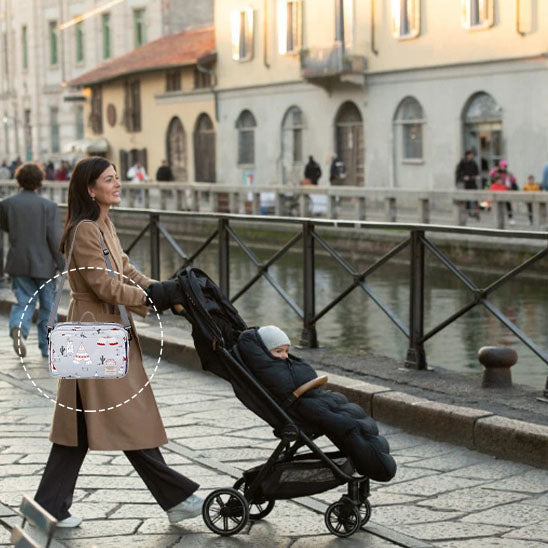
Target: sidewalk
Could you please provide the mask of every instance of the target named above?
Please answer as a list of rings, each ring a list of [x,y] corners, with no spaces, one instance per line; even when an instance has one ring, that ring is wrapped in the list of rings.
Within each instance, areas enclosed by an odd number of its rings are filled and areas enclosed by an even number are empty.
[[[450,444],[431,441],[382,424],[381,431],[388,439],[399,466],[397,477],[387,485],[374,483],[372,497],[373,515],[367,531],[358,533],[350,539],[338,539],[328,534],[322,515],[327,503],[339,499],[336,491],[292,501],[278,501],[274,510],[263,522],[253,524],[236,537],[224,539],[210,533],[198,517],[182,528],[171,526],[123,455],[118,452],[91,452],[86,459],[76,488],[73,512],[86,518],[81,528],[57,533],[58,546],[99,548],[130,545],[142,547],[255,546],[290,548],[346,546],[384,547],[391,546],[462,548],[492,546],[512,548],[548,546],[548,473],[533,467],[502,460]],[[200,482],[202,497],[214,488],[231,486],[241,470],[263,461],[276,443],[269,428],[241,405],[226,382],[197,370],[163,360],[152,382],[170,442],[163,450],[168,463]],[[28,381],[7,337],[7,319],[3,315],[0,319],[0,349],[3,354],[3,379],[0,383],[0,518],[10,523],[20,522],[13,514],[23,494],[33,494],[38,484],[50,447],[47,437],[53,407]],[[52,392],[56,384],[47,374],[44,362],[38,354],[34,332],[27,344],[29,352],[26,365],[39,386]],[[149,373],[154,369],[158,357],[148,357],[145,364]],[[0,545],[6,545],[10,534],[0,527]]]

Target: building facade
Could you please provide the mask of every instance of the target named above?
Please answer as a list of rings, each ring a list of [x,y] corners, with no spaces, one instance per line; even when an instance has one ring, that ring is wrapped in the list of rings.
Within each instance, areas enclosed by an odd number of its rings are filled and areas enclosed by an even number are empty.
[[[216,181],[216,139],[217,127],[212,75],[216,57],[213,28],[209,27],[191,30],[163,37],[143,45],[126,54],[111,60],[69,82],[71,89],[81,89],[85,99],[85,117],[91,121],[86,133],[87,139],[105,143],[105,156],[118,166],[122,178],[126,178],[129,168],[137,162],[142,163],[151,179],[164,158],[170,164],[175,180],[179,182],[195,181],[212,182]]]
[[[191,9],[196,3],[183,0],[5,0],[0,5],[0,161],[18,156],[23,160],[56,161],[74,149],[71,144],[82,140],[91,121],[84,113],[84,97],[65,84],[100,64],[164,35],[212,22],[212,1],[204,1],[195,9]]]
[[[473,148],[484,179],[490,169],[503,157],[521,182],[531,173],[538,177],[544,162],[548,160],[548,105],[542,98],[548,83],[548,3],[531,0],[443,0],[215,0],[219,117],[219,143],[217,162],[223,173],[223,183],[299,184],[309,154],[321,163],[323,174],[319,184],[328,184],[330,161],[335,154],[347,164],[344,184],[400,188],[450,189],[454,187],[454,168],[465,149]]]

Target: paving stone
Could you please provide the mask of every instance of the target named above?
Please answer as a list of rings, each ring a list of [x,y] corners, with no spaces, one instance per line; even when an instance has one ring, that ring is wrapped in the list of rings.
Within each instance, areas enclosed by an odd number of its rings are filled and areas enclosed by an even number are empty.
[[[13,454],[0,454],[0,465],[12,464],[16,462],[17,461],[21,463],[25,463],[22,461],[23,455]]]
[[[201,516],[183,521],[181,525],[171,525],[165,516],[161,518],[151,518],[143,520],[137,531],[137,535],[162,534],[173,534],[188,535],[194,533],[203,533],[206,529]],[[211,536],[213,539],[213,534]]]
[[[227,440],[231,439],[227,436],[223,435],[225,431],[223,428],[211,426],[199,425],[186,425],[188,426],[171,427],[167,429],[168,439],[181,439],[201,437],[218,437]]]
[[[82,538],[93,539],[103,537],[119,536],[119,538],[133,535],[141,523],[139,519],[112,520],[92,520],[83,522],[79,527],[71,529],[57,529],[53,537],[60,540],[65,540]]]
[[[387,493],[381,490],[374,490],[369,500],[373,508],[380,506],[391,505],[398,505],[406,503],[411,503],[420,501],[425,499],[421,497],[399,494]]]
[[[444,494],[416,503],[420,506],[429,507],[435,509],[441,509],[469,512],[475,512],[497,506],[511,503],[526,498],[526,495],[517,493],[497,491],[484,487],[471,487],[473,488],[457,489],[449,493]]]
[[[499,538],[482,538],[480,539],[463,540],[457,541],[452,541],[437,543],[437,546],[441,548],[539,548],[539,543],[537,542],[524,541],[515,539]],[[543,543],[541,544],[544,546],[547,544]]]
[[[392,485],[383,489],[390,493],[399,493],[415,495],[430,496],[457,489],[461,487],[472,487],[482,483],[480,480],[472,480],[460,478],[456,478],[442,474],[438,474],[433,476],[429,476],[413,480]]]
[[[222,537],[212,534],[194,534],[185,536],[171,548],[202,548],[206,546],[209,548],[224,548],[228,546],[235,548],[241,546],[250,546],[255,547],[262,546],[266,548],[289,548],[292,541],[288,539],[282,539],[270,537],[252,537],[243,533],[243,532],[233,537]]]
[[[202,450],[198,453],[203,456],[209,458],[215,458],[227,462],[250,461],[254,465],[260,462],[266,461],[272,453],[272,451],[261,449],[244,449],[235,448],[231,449],[207,450]]]
[[[157,503],[149,504],[123,504],[114,512],[108,517],[111,519],[138,518],[148,519],[149,518],[161,518],[166,519],[166,513]]]
[[[156,548],[171,547],[180,537],[180,535],[141,535],[135,534],[131,536],[131,542],[129,543],[131,547],[146,548]],[[119,548],[122,546],[120,537],[105,537],[93,542],[93,548]],[[70,544],[70,548],[90,548],[90,539],[84,540],[71,540]]]
[[[85,520],[91,520],[106,519],[112,511],[113,512],[117,507],[119,503],[109,503],[102,501],[99,503],[95,503],[87,501],[83,502],[75,502],[71,507],[70,513],[81,517]],[[139,517],[137,516],[129,516],[132,517]]]
[[[401,504],[388,507],[382,507],[375,509],[374,513],[373,522],[393,527],[402,524],[410,524],[423,523],[452,520],[459,518],[463,516],[463,512],[447,511],[438,511],[416,506],[406,505]]]
[[[395,477],[390,481],[390,485],[394,485],[402,482],[406,482],[410,480],[417,479],[423,477],[431,477],[435,476],[439,474],[439,472],[426,469],[417,468],[409,466],[405,467],[400,466],[397,471]]]
[[[494,489],[532,493],[540,493],[548,491],[548,471],[544,470],[533,469],[531,471],[504,479],[494,483],[490,487]]]
[[[394,543],[383,539],[373,535],[367,534],[361,531],[349,537],[340,540],[328,533],[324,535],[301,538],[292,543],[290,548],[332,548],[339,545],[343,546],[344,541],[344,548],[382,548],[395,547]]]
[[[485,461],[451,471],[449,474],[458,477],[463,477],[473,479],[483,479],[487,480],[492,479],[501,479],[531,471],[535,469],[527,465],[523,464],[499,460],[492,458],[486,458],[482,455]]]
[[[480,523],[505,526],[514,526],[518,527],[530,525],[537,523],[548,517],[548,513],[545,507],[540,507],[518,503],[513,503],[479,512],[476,512],[462,519],[463,522]]]
[[[233,438],[228,438],[224,436],[216,436],[214,437],[195,437],[191,438],[187,437],[175,438],[172,440],[177,442],[181,445],[189,448],[195,451],[218,449],[224,450],[226,448],[250,448],[255,446],[252,441],[247,439]]]
[[[102,465],[88,464],[85,460],[80,475],[91,476],[105,476],[109,477],[120,476],[128,476],[134,469],[126,459],[127,465],[120,465],[104,464]]]
[[[515,539],[532,540],[539,542],[547,543],[548,535],[548,520],[544,520],[544,521],[519,528],[504,535],[507,538]]]
[[[548,493],[538,496],[532,496],[527,498],[522,501],[525,504],[529,504],[537,506],[541,505],[542,506],[548,506]]]
[[[17,476],[22,476],[33,475],[38,473],[45,467],[41,465],[36,465],[28,464],[30,465],[18,464],[8,464],[6,465],[0,465],[0,477],[5,478]]]
[[[454,446],[447,443],[439,442],[433,442],[417,444],[413,444],[411,441],[417,437],[402,433],[395,436],[391,436],[389,440],[391,447],[391,452],[397,459],[400,455],[425,458],[430,458],[442,455],[447,455],[455,452],[457,448]],[[395,446],[394,442],[400,438],[408,441],[400,447]]]
[[[155,503],[154,499],[148,490],[145,489],[141,490],[130,489],[132,490],[116,489],[98,489],[89,494],[85,497],[85,502],[104,503],[114,502],[126,504],[131,503]]]
[[[143,481],[139,478],[135,477],[121,476],[106,476],[82,476],[78,478],[78,487],[85,489],[142,489],[144,485]]]
[[[420,460],[413,463],[413,466],[419,468],[425,468],[438,471],[447,472],[462,468],[482,461],[486,458],[484,456],[472,451],[465,450],[457,452]]]
[[[402,525],[398,527],[398,531],[413,537],[424,540],[435,541],[449,540],[463,538],[473,538],[499,536],[508,531],[508,528],[496,527],[491,525],[475,524],[448,521],[446,522],[441,522],[413,525]]]

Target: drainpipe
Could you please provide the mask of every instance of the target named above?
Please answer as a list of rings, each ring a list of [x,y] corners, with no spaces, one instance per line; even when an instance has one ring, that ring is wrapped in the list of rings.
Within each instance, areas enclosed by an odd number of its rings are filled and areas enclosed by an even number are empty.
[[[209,69],[204,66],[200,64],[200,60],[198,59],[196,64],[196,68],[201,72],[209,75],[211,83],[210,90],[213,95],[214,99],[214,108],[215,118],[216,122],[219,122],[218,92],[216,88],[217,84],[217,79],[215,71],[213,69]]]
[[[375,0],[371,0],[371,25],[370,42],[371,50],[376,56],[380,52],[376,49],[375,42]]]
[[[264,13],[263,36],[263,63],[266,68],[270,68],[270,64],[269,64],[267,56],[268,50],[268,0],[264,0]]]
[[[516,32],[521,36],[523,37],[528,33],[521,31],[521,0],[516,0]]]

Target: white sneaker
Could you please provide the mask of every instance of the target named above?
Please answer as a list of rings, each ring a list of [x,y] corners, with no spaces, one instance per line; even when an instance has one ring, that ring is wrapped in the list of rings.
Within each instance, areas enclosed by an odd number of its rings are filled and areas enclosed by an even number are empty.
[[[78,527],[82,522],[83,521],[81,517],[76,516],[72,515],[62,520],[57,522],[57,527],[66,528],[71,528]]]
[[[201,515],[204,500],[196,495],[192,495],[167,511],[169,522],[173,524],[183,520],[193,518]]]

